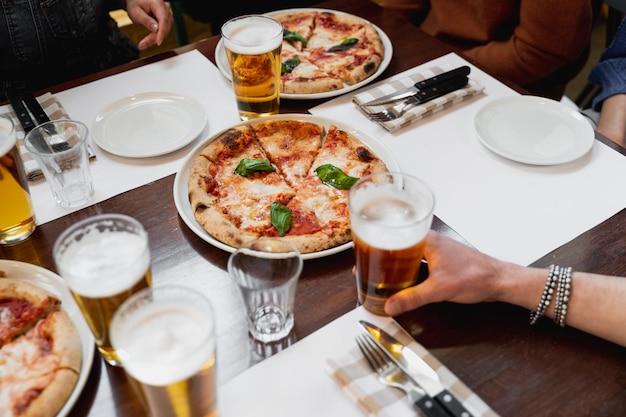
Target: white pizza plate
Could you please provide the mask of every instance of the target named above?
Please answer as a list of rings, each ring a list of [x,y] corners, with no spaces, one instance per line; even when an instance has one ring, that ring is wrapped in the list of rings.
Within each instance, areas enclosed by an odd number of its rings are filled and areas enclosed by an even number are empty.
[[[4,271],[6,277],[19,279],[41,288],[51,293],[59,298],[62,302],[61,306],[67,312],[77,329],[81,340],[82,352],[82,359],[81,370],[76,384],[73,391],[57,415],[57,417],[65,417],[70,411],[80,395],[88,378],[93,363],[95,346],[94,338],[79,309],[64,281],[60,276],[44,268],[31,264],[17,261],[7,260],[0,260],[0,270]]]
[[[173,188],[173,195],[177,211],[187,226],[199,237],[214,246],[231,253],[237,249],[216,239],[205,230],[195,219],[188,196],[188,183],[189,173],[195,159],[205,147],[228,129],[225,129],[202,142],[192,150],[176,175]],[[346,124],[326,118],[304,114],[283,114],[263,118],[262,120],[300,120],[315,123],[325,127],[327,132],[331,124],[350,133],[367,145],[386,164],[388,171],[400,171],[398,162],[388,148],[371,135]],[[316,252],[302,254],[304,260],[320,258],[338,253],[351,248],[353,244],[351,241],[342,245]],[[240,126],[260,121],[254,119],[235,125]]]
[[[165,92],[147,92],[128,96],[109,104],[96,115],[92,123],[91,132],[94,140],[99,147],[106,151],[119,156],[135,158],[141,158],[152,157],[167,154],[183,147],[195,139],[203,130],[207,122],[207,116],[206,112],[200,103],[194,99],[183,95]]]
[[[374,26],[378,32],[383,44],[384,52],[383,59],[377,71],[365,80],[351,86],[346,84],[343,89],[320,93],[305,94],[281,93],[280,97],[286,99],[304,100],[334,97],[357,89],[373,81],[383,73],[390,63],[393,53],[393,49],[391,41],[384,31],[370,22],[357,16],[342,12],[333,10],[314,8],[298,8],[296,9],[290,9],[271,12],[266,14],[271,16],[279,13],[292,12],[312,11],[331,12],[340,15],[348,15],[352,17],[360,19]],[[215,57],[218,68],[227,79],[231,81],[231,75],[229,67],[228,60],[223,43],[223,39],[220,39],[215,50]]]
[[[488,103],[477,112],[474,121],[475,130],[481,143],[496,154],[514,161],[534,165],[554,165],[567,163],[576,160],[590,151],[594,142],[593,128],[586,118],[577,111],[557,101],[540,97],[523,95],[497,99]]]

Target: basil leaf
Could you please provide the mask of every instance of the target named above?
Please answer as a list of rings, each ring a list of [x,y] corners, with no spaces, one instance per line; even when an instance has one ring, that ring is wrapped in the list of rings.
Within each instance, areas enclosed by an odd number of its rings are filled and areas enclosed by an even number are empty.
[[[349,189],[360,179],[355,177],[351,177],[335,166],[331,164],[325,164],[316,168],[315,172],[322,182],[335,188],[340,189]]]
[[[358,38],[348,38],[344,40],[339,44],[334,46],[328,49],[327,52],[330,52],[345,51],[349,49],[355,44],[358,42]]]
[[[281,74],[288,73],[292,73],[293,69],[300,65],[301,61],[299,57],[296,57],[288,59],[281,64]]]
[[[235,173],[242,176],[247,176],[255,172],[262,171],[270,172],[274,172],[275,170],[268,160],[263,160],[244,158],[239,163],[235,170]]]
[[[271,221],[272,225],[276,228],[282,238],[285,234],[291,228],[292,216],[290,210],[285,206],[277,202],[273,202],[271,205]]]
[[[301,35],[299,33],[290,31],[286,29],[283,29],[283,39],[289,42],[297,41],[301,42],[303,48],[307,48],[307,40]]]

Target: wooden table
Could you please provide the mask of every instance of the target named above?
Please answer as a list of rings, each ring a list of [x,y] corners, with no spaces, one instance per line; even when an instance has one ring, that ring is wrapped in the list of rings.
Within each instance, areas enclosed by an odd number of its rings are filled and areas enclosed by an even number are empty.
[[[425,307],[397,318],[411,334],[502,416],[557,416],[626,415],[626,352],[623,348],[569,328],[560,329],[547,319],[530,328],[528,311],[499,303],[464,305],[443,303]],[[15,246],[0,247],[0,257],[32,263],[56,271],[51,252],[56,237],[71,224],[82,218],[104,212],[119,212],[135,217],[143,223],[149,233],[155,281],[175,278],[180,272],[180,265],[201,270],[208,262],[224,270],[229,253],[209,245],[188,229],[178,214],[172,198],[173,175],[164,178],[38,227],[30,239]],[[296,335],[299,340],[356,307],[356,290],[351,272],[353,261],[351,250],[322,259],[306,261],[296,298]],[[535,262],[535,266],[546,266],[553,262],[579,270],[620,275],[626,274],[626,213],[622,211],[603,223]],[[380,8],[368,0],[329,0],[319,6],[354,13],[373,22],[385,31],[393,43],[394,56],[383,77],[390,76],[450,52],[450,48],[425,34],[395,13]],[[86,387],[70,414],[74,416],[111,417],[144,415],[121,369],[108,367],[97,354]],[[219,37],[213,37],[192,45],[57,86],[52,91],[59,91],[194,49],[215,63],[214,50]],[[282,100],[282,113],[303,113],[324,100],[300,101]],[[247,343],[239,331],[224,331],[218,337],[244,350],[230,354],[232,359],[245,354]],[[221,359],[220,372],[239,372],[242,363]],[[434,229],[460,239],[448,226],[435,218]],[[232,310],[220,313],[232,314],[234,322],[241,322],[241,313],[232,302]],[[615,192],[623,192],[621,182],[617,181]]]

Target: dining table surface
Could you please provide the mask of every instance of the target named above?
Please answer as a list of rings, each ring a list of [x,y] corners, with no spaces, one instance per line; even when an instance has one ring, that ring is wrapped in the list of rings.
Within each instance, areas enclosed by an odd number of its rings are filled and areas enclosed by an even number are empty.
[[[498,414],[506,417],[539,416],[626,416],[626,349],[569,327],[560,328],[548,320],[529,326],[529,311],[507,304],[494,302],[469,305],[441,303],[426,306],[395,318],[397,322],[443,363]],[[156,284],[166,277],[172,283],[181,263],[201,271],[207,264],[225,270],[229,253],[202,240],[182,221],[171,194],[176,175],[172,174],[38,226],[31,237],[19,244],[0,247],[1,258],[31,263],[56,272],[52,249],[55,239],[70,225],[81,219],[100,213],[115,212],[126,214],[139,220],[149,233],[153,275]],[[352,267],[354,262],[352,250],[346,250],[329,256],[306,261],[297,289],[295,304],[295,343],[358,307]],[[329,0],[318,7],[353,13],[374,23],[387,34],[393,45],[393,57],[382,77],[389,77],[453,51],[446,44],[426,34],[395,11],[383,8],[368,0]],[[533,262],[533,266],[546,267],[553,263],[595,273],[626,275],[626,212],[622,210],[605,221]],[[109,366],[96,354],[86,384],[70,412],[70,416],[121,417],[145,415],[122,369]],[[214,36],[182,47],[58,85],[45,91],[59,92],[194,50],[215,63],[215,49],[220,37]],[[280,113],[307,113],[309,109],[329,99],[311,100],[281,100]],[[249,347],[246,335],[236,325],[233,331],[223,330],[217,337],[231,340],[230,346],[238,346],[243,356]],[[465,240],[436,216],[432,228],[460,240]],[[236,374],[246,369],[223,359],[219,364],[220,372]],[[232,310],[219,313],[242,317],[240,304],[232,303]],[[613,181],[616,194],[623,192],[620,180],[609,177],[604,181]],[[608,146],[625,156],[624,150],[604,138],[598,137]],[[505,80],[500,80],[520,92],[524,92]],[[231,352],[222,359],[237,357]]]

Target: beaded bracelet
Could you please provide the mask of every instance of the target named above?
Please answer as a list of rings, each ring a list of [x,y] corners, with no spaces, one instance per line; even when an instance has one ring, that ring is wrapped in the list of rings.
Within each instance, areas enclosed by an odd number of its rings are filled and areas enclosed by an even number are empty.
[[[571,290],[571,275],[572,267],[563,268],[559,277],[554,317],[554,322],[562,327],[565,325],[565,317],[567,313],[567,306]]]
[[[536,310],[530,314],[530,324],[533,325],[537,322],[538,319],[542,317],[549,306],[551,302],[557,280],[559,279],[560,273],[560,267],[557,265],[550,265],[549,274]]]

